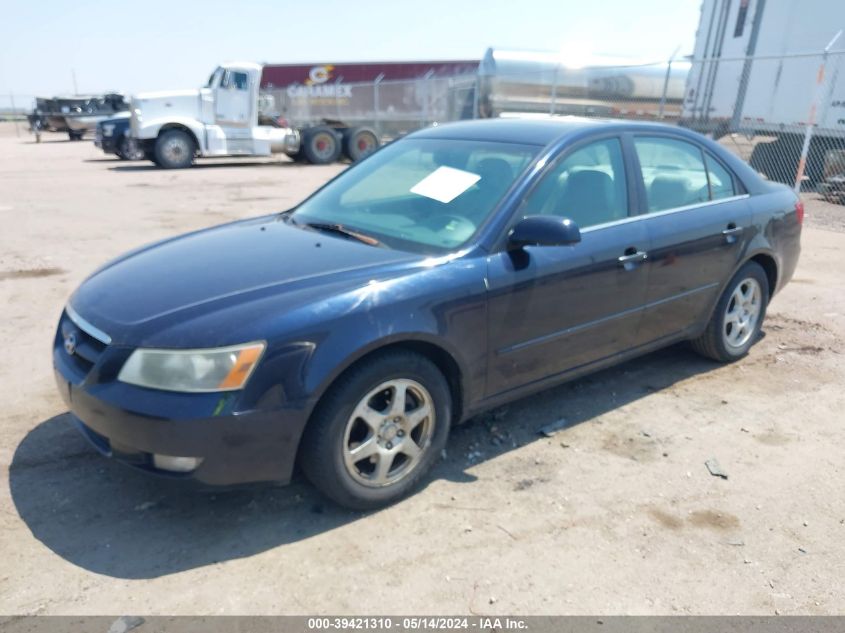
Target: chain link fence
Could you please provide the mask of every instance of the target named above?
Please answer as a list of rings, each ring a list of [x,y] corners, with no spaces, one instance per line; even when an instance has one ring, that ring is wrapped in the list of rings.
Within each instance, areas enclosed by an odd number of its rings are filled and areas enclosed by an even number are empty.
[[[804,191],[815,191],[834,199],[838,180],[845,172],[845,51],[811,53],[779,57],[769,56],[693,61],[688,78],[682,117],[678,123],[708,134],[736,153],[769,179],[787,184]]]
[[[280,116],[297,126],[312,125],[321,121],[341,121],[347,125],[372,127],[383,139],[392,139],[429,125],[473,117],[473,100],[476,82],[475,75],[448,77],[425,77],[409,80],[396,80],[354,83],[340,82],[311,86],[297,85],[263,92],[261,109],[265,115]]]
[[[675,59],[653,64],[578,66],[531,59],[492,70],[482,65],[477,74],[446,77],[430,75],[411,80],[382,80],[358,83],[336,82],[308,86],[296,85],[262,92],[260,108],[265,117],[283,117],[293,125],[306,126],[326,120],[373,128],[386,141],[426,126],[464,119],[509,116],[575,115],[656,121],[688,127],[713,137],[768,178],[822,196],[832,202],[845,203],[845,51],[818,51],[790,55],[699,59]],[[22,102],[31,107],[32,96],[15,95],[15,109],[21,111]]]

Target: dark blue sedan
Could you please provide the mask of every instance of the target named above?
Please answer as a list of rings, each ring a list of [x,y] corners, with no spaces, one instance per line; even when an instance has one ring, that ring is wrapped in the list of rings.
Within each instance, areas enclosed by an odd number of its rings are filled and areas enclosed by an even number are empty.
[[[661,125],[575,119],[476,121],[429,128],[391,144],[342,173],[293,210],[198,231],[133,251],[99,269],[75,291],[60,319],[53,352],[57,381],[80,431],[103,453],[144,470],[216,484],[289,480],[296,462],[319,489],[345,507],[372,508],[394,501],[414,488],[441,453],[451,425],[483,410],[672,343],[690,339],[695,350],[722,363],[742,358],[757,338],[771,297],[791,278],[798,258],[803,208],[791,189],[765,181],[727,150],[695,133]]]

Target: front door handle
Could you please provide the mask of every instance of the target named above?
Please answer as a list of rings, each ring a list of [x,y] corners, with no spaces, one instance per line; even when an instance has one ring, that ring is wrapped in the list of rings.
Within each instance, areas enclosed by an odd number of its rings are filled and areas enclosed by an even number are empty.
[[[738,237],[743,231],[743,227],[739,227],[732,223],[727,226],[727,228],[722,231],[722,234],[725,238],[727,243],[730,244],[735,243]]]
[[[637,250],[634,248],[628,248],[623,256],[618,257],[617,261],[627,272],[635,269],[638,263],[645,261],[648,257],[647,252]]]

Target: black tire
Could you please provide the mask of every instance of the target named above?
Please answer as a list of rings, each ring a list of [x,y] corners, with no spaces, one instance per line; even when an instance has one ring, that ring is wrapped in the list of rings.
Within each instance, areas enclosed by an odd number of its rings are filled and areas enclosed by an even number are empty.
[[[342,144],[343,148],[343,153],[350,161],[355,162],[360,160],[373,153],[379,148],[380,144],[377,133],[373,129],[366,127],[356,127],[348,129],[344,132]]]
[[[140,160],[145,159],[146,155],[142,148],[130,137],[123,135],[120,139],[117,146],[117,155],[123,160]]]
[[[355,366],[340,377],[319,402],[304,433],[299,452],[299,463],[307,478],[324,494],[340,505],[355,510],[375,509],[397,501],[416,487],[441,454],[449,433],[452,410],[450,389],[443,375],[431,361],[415,353],[396,350],[378,354]],[[353,417],[353,412],[367,396],[384,384],[394,380],[410,381],[422,386],[430,398],[430,409],[435,413],[403,438],[402,431],[395,431],[403,425],[391,424],[399,418],[390,418],[386,408],[379,415],[385,415],[382,425],[385,435],[373,433],[367,425],[363,427],[369,435],[358,443],[377,442],[388,449],[394,449],[388,441],[399,436],[398,442],[406,442],[421,427],[430,424],[425,442],[420,435],[412,442],[423,441],[423,447],[416,461],[409,460],[401,449],[396,450],[386,469],[397,468],[396,481],[378,486],[362,483],[358,479],[368,477],[368,472],[361,473],[358,466],[363,464],[361,470],[372,467],[372,476],[376,475],[375,457],[362,459],[356,464],[348,467],[343,458],[348,447],[347,428],[351,435],[363,421]],[[409,469],[403,475],[401,469],[407,465]],[[380,391],[375,399],[389,391]],[[398,455],[404,456],[396,466]],[[358,472],[358,478],[350,470]]]
[[[84,135],[84,131],[79,131],[69,130],[68,133],[69,140],[73,141],[77,141],[82,140]]]
[[[154,162],[159,166],[166,169],[180,169],[189,167],[193,164],[196,147],[193,138],[185,131],[178,129],[171,129],[160,134],[156,140],[154,148]]]
[[[770,295],[768,279],[764,269],[755,262],[746,262],[734,276],[725,289],[717,304],[705,330],[702,335],[691,341],[693,349],[698,353],[708,358],[721,362],[732,362],[741,358],[747,354],[751,346],[758,340]],[[735,304],[734,292],[745,283],[747,288],[750,281],[756,282],[760,290],[759,305],[759,312],[746,340],[735,346],[728,343],[729,331],[735,326],[728,323],[728,312],[734,308]]]
[[[298,163],[302,163],[306,162],[306,158],[304,152],[304,146],[302,141],[298,150],[294,153],[288,155],[293,161]]]
[[[158,164],[155,155],[154,149],[146,149],[146,147],[143,151],[144,155],[144,159],[152,162],[158,166]]]
[[[302,134],[302,152],[306,160],[313,164],[328,164],[336,162],[339,158],[341,154],[341,140],[333,128],[326,126],[315,126],[310,128],[305,129]]]

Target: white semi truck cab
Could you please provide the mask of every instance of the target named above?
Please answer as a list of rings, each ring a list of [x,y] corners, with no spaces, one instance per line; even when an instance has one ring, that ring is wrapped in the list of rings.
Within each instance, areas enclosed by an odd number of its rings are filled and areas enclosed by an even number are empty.
[[[375,132],[369,128],[359,127],[352,128],[338,123],[312,125],[300,128],[281,125],[274,119],[262,116],[258,106],[263,102],[260,93],[262,65],[246,62],[223,64],[213,72],[205,86],[194,90],[142,93],[132,97],[130,135],[139,142],[147,158],[163,168],[182,168],[191,166],[197,157],[244,156],[267,156],[280,153],[316,164],[333,163],[344,154],[353,161],[362,158],[378,148],[379,140]]]

